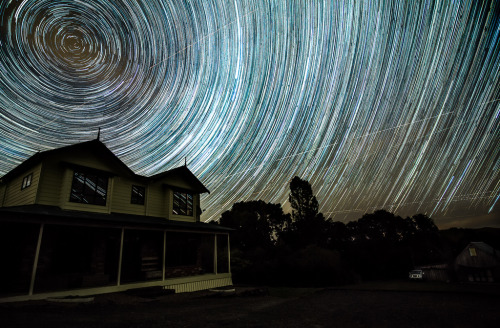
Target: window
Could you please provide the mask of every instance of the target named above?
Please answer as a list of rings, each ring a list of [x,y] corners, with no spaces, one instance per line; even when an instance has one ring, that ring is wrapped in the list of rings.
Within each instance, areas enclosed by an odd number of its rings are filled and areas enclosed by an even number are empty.
[[[193,214],[193,195],[189,193],[183,192],[179,192],[175,191],[173,197],[173,214],[180,215],[192,216]]]
[[[131,201],[131,205],[132,204],[144,205],[145,197],[145,187],[134,185],[132,185]]]
[[[471,257],[476,256],[477,256],[476,249],[471,247],[470,249],[469,247],[469,252]]]
[[[23,178],[21,189],[22,190],[30,186],[32,181],[32,173],[29,174]]]
[[[106,206],[106,201],[108,182],[108,177],[94,172],[75,171],[73,177],[71,190],[70,201],[80,203]]]

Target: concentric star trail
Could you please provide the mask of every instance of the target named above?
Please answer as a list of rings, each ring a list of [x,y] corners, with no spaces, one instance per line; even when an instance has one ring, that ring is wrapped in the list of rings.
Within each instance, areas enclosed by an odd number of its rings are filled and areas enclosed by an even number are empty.
[[[195,0],[129,0],[111,1],[3,0],[0,5],[0,153],[0,176],[36,152],[95,138],[100,127],[102,141],[138,174],[151,175],[183,164],[186,157],[189,167],[212,192],[202,197],[203,220],[216,219],[235,202],[259,199],[282,204],[287,209],[288,183],[296,175],[311,182],[324,216],[345,222],[382,207],[403,216],[426,212],[440,225],[459,222],[470,225],[475,216],[488,217],[500,227],[500,1],[427,1]]]

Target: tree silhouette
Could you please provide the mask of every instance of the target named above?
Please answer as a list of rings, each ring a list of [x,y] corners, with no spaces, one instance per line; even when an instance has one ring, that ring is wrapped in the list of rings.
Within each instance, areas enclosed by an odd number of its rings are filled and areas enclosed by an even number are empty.
[[[290,183],[290,192],[289,199],[292,209],[292,222],[291,229],[285,237],[287,242],[294,247],[303,247],[307,245],[315,244],[323,246],[327,245],[327,235],[329,228],[328,226],[330,222],[325,220],[323,215],[318,212],[318,203],[316,198],[313,193],[312,188],[309,182],[298,177],[294,177]]]
[[[298,222],[312,219],[316,217],[318,213],[318,203],[312,191],[312,187],[308,181],[300,179],[299,177],[295,176],[290,183],[290,190],[289,201],[293,210],[292,211],[292,218],[294,222]]]
[[[442,237],[432,219],[420,213],[411,217],[403,218],[385,210],[378,210],[372,213],[366,213],[359,219],[346,224],[326,219],[319,211],[318,202],[309,182],[295,176],[290,182],[289,201],[291,205],[291,214],[285,214],[280,204],[266,203],[262,200],[235,203],[231,210],[223,213],[220,220],[220,224],[236,229],[231,235],[231,257],[233,278],[241,281],[273,284],[306,285],[320,284],[324,285],[351,282],[361,279],[381,279],[404,278],[415,265],[442,263],[444,258]]]
[[[437,227],[431,218],[423,214],[419,214],[406,218],[405,221],[407,223],[406,238],[409,245],[411,261],[414,266],[416,265],[440,263],[445,260],[445,254],[442,241]]]
[[[416,214],[410,218],[406,218],[409,224],[410,225],[409,230],[415,233],[416,232],[428,232],[426,233],[435,232],[439,231],[433,220],[426,215],[422,214]]]
[[[283,232],[290,224],[290,216],[284,213],[280,204],[271,204],[260,200],[258,201],[241,202],[233,204],[232,209],[223,213],[220,220],[221,225],[233,228],[236,230],[231,236],[231,241],[232,247],[245,251],[246,250],[258,248],[268,249],[272,247]]]

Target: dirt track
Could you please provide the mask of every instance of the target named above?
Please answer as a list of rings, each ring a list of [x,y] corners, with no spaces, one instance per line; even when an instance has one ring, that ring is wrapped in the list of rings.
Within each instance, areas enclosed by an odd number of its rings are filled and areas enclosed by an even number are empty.
[[[409,288],[405,285],[398,289],[398,285],[391,285],[381,284],[339,289],[303,290],[284,289],[280,290],[270,289],[270,296],[250,288],[237,288],[237,294],[217,296],[207,291],[187,294],[165,295],[145,295],[125,293],[96,296],[93,303],[56,303],[44,301],[0,304],[0,326],[5,327],[194,327],[418,327],[499,327],[500,294],[498,285],[491,287],[478,286],[453,288],[428,288],[428,285],[410,285],[416,288]]]

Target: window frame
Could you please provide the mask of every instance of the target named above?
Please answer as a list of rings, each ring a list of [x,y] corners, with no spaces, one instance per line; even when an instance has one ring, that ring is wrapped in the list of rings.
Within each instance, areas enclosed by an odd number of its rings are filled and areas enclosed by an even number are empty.
[[[186,216],[190,217],[194,216],[194,204],[195,194],[191,192],[182,190],[173,190],[172,215]],[[190,197],[190,203],[189,200],[189,195]],[[175,201],[178,197],[177,202]]]
[[[131,198],[130,202],[131,204],[140,205],[144,205],[145,203],[146,193],[146,189],[144,186],[136,185],[132,185],[131,190]],[[140,193],[136,192],[135,191],[134,193],[135,189],[140,189],[142,192],[142,197],[139,197]]]
[[[32,172],[27,175],[23,177],[22,183],[21,186],[21,190],[23,190],[31,186],[32,184],[33,176],[33,172]]]
[[[73,173],[69,201],[73,203],[102,206],[107,206],[107,198],[109,183],[109,176],[97,170],[85,169],[80,169],[74,168]],[[99,197],[100,193],[98,191],[99,188],[103,190],[103,195]],[[78,177],[83,177],[83,181],[78,182]],[[90,196],[91,196],[91,199],[86,199]],[[91,180],[96,177],[95,181]],[[102,198],[102,202],[98,200]],[[92,188],[92,184],[95,186]],[[85,199],[89,200],[85,201]]]

